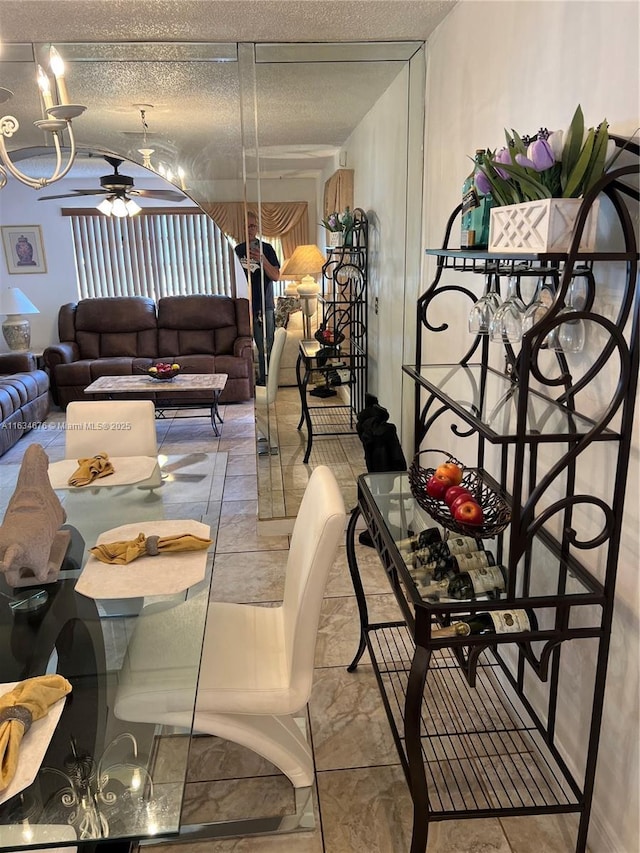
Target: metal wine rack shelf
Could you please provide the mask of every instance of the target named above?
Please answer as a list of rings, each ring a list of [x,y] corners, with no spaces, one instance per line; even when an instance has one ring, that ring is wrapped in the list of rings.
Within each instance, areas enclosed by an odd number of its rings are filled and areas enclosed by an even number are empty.
[[[316,341],[300,341],[296,372],[301,404],[301,414],[297,429],[307,428],[307,441],[304,463],[309,461],[314,437],[356,433],[356,414],[364,408],[367,378],[367,296],[368,274],[368,220],[363,210],[357,208],[353,211],[354,224],[349,236],[350,244],[326,249],[328,258],[322,269],[322,290],[317,299],[322,307],[322,328],[332,332],[335,340],[342,341],[338,347],[322,346]],[[307,387],[312,376],[323,378],[328,393],[338,394],[332,384],[338,365],[342,375],[338,387],[347,386],[348,402],[342,402],[314,405],[309,399]]]
[[[507,586],[503,593],[470,601],[424,600],[396,543],[432,523],[414,498],[407,473],[369,474],[358,478],[358,501],[347,530],[347,554],[360,614],[361,638],[350,672],[368,649],[413,802],[413,828],[410,853],[425,853],[430,822],[444,819],[577,813],[576,853],[585,853],[598,752],[639,362],[640,309],[637,241],[627,199],[638,202],[638,144],[625,141],[626,164],[605,175],[583,199],[567,254],[495,254],[448,248],[459,206],[448,220],[443,248],[428,251],[438,259],[434,280],[417,302],[416,361],[402,367],[415,386],[415,452],[432,445],[432,432],[448,430],[470,450],[463,462],[476,468],[506,499],[512,512],[509,526],[485,544],[507,571]],[[455,364],[426,364],[422,352],[440,352],[437,335],[448,330],[431,306],[454,292],[476,302],[475,273],[498,280],[502,276],[535,276],[551,282],[554,298],[546,313],[516,344],[502,341],[503,368],[496,368],[495,345],[485,335],[471,336],[468,350]],[[402,613],[403,622],[370,623],[355,547],[356,524],[362,516]],[[544,349],[549,334],[564,322],[561,313],[572,279],[579,274],[589,283],[583,306],[573,316],[598,335],[598,355],[578,371],[565,351]],[[435,630],[475,612],[533,609],[538,627],[522,633],[440,637]],[[620,251],[577,252],[588,213],[597,198],[606,198],[609,232],[616,235]],[[571,749],[564,744],[573,721],[566,719],[566,704],[574,700],[566,661],[578,640],[582,650],[583,703],[591,701]],[[599,496],[581,492],[579,483],[590,483],[595,443],[608,447],[613,484]],[[617,275],[615,313],[599,313],[598,281]],[[598,388],[601,415],[582,404],[591,385]],[[446,269],[470,275],[470,285],[449,282]]]

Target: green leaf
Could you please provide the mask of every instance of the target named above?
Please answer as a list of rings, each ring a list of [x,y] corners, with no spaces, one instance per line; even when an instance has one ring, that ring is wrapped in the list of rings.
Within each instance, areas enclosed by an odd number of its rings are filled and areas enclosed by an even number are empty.
[[[500,207],[511,203],[508,183],[498,176],[493,167],[485,158],[485,162],[479,168],[487,178],[491,186],[491,193]]]
[[[578,106],[571,122],[563,148],[562,159],[562,169],[561,180],[563,188],[566,186],[570,173],[572,172],[579,157],[584,133],[584,119],[580,104]]]
[[[532,170],[526,169],[516,164],[506,164],[500,163],[499,168],[503,170],[518,183],[523,191],[524,200],[533,199],[547,198],[551,197],[551,193],[540,180],[532,176]],[[533,172],[536,176],[538,173]]]
[[[563,197],[567,198],[576,197],[581,194],[581,187],[588,169],[593,149],[595,138],[595,131],[592,127],[589,132],[585,143],[578,159],[573,169],[568,176],[566,184],[563,191]]]
[[[515,154],[520,153],[526,155],[527,151],[527,147],[524,143],[522,139],[517,133],[516,131],[512,131],[515,144],[515,146],[512,150],[512,160],[515,160]]]
[[[608,141],[608,125],[605,119],[599,127],[596,133],[593,150],[588,169],[584,179],[583,190],[583,194],[586,194],[593,185],[601,178],[604,173]]]

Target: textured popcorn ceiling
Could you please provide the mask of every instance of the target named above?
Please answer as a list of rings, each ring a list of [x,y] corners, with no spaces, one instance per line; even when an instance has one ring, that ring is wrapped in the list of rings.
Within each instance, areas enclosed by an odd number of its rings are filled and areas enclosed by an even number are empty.
[[[225,0],[0,0],[0,86],[14,91],[14,97],[1,106],[2,112],[16,115],[22,127],[7,144],[10,149],[44,145],[44,135],[32,126],[40,111],[32,54],[44,65],[44,52],[53,41],[67,62],[67,84],[73,101],[87,105],[88,111],[74,122],[78,144],[85,148],[112,151],[140,162],[143,139],[138,103],[154,105],[147,113],[148,147],[156,149],[156,157],[182,164],[192,181],[205,183],[242,176],[242,134],[249,156],[255,148],[253,93],[255,85],[261,176],[316,175],[406,64],[407,60],[455,3],[360,0],[234,2]],[[394,42],[375,46],[294,44],[326,42]],[[258,44],[255,73],[248,62],[254,48],[237,42],[277,42],[281,44]],[[255,175],[256,158],[248,157],[244,168]]]

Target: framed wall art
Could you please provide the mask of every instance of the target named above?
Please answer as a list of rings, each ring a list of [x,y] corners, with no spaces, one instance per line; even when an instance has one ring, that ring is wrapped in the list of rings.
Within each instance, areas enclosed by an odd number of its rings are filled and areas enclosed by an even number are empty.
[[[47,271],[40,225],[26,225],[24,226],[2,226],[2,241],[9,274],[47,273]]]

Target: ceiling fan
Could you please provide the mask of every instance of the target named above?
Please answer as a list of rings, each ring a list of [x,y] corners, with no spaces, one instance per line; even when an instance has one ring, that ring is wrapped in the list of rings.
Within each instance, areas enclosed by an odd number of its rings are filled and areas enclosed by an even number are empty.
[[[134,189],[134,181],[132,177],[118,173],[118,170],[124,160],[105,155],[104,159],[111,165],[114,170],[112,174],[100,176],[100,189],[75,189],[70,193],[58,195],[41,196],[38,200],[49,200],[67,198],[74,198],[85,195],[106,195],[114,200],[118,198],[126,201],[132,197],[139,197],[159,199],[169,201],[182,202],[187,198],[181,191],[169,189]]]

